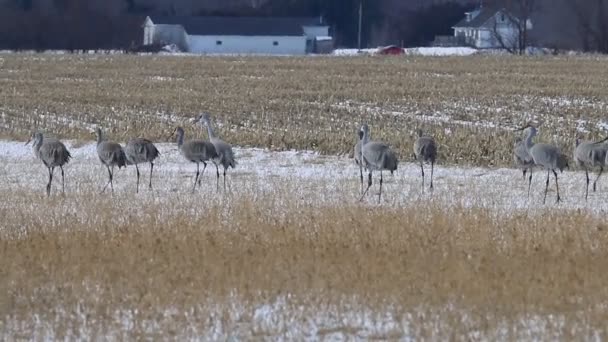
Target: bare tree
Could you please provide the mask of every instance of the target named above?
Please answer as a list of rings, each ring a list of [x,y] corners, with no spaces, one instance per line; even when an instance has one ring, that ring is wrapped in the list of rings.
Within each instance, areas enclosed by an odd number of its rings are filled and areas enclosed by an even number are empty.
[[[585,51],[595,51],[603,53],[608,53],[608,1],[602,0],[565,0],[573,12],[576,17],[576,22],[581,40]]]
[[[539,1],[535,0],[504,0],[502,1],[497,1],[495,5],[497,12],[493,19],[493,25],[492,34],[494,38],[502,48],[514,54],[525,54],[526,50],[530,43],[529,32],[532,27],[532,15],[540,9]],[[511,36],[507,33],[512,32],[511,29],[514,29],[515,34]]]

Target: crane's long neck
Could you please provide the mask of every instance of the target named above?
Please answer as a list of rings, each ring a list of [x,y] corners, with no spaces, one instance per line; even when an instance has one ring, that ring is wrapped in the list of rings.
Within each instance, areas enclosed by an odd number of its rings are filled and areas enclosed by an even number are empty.
[[[181,147],[183,145],[184,141],[184,132],[182,131],[178,131],[177,134],[177,143],[178,147]]]
[[[360,129],[357,133],[356,143],[357,141],[357,143],[361,142],[362,138],[363,140],[364,132],[361,130]]]
[[[212,126],[210,120],[206,119],[204,121],[206,125],[208,133],[209,139],[217,138],[215,134]]]
[[[524,144],[525,144],[527,150],[528,150],[534,145],[533,141],[532,141],[535,135],[535,131],[534,133],[531,129],[530,131],[528,131],[526,136],[524,140]]]
[[[97,145],[99,145],[103,140],[102,134],[101,130],[97,130],[96,133],[97,141]]]
[[[41,135],[37,135],[35,138],[33,145],[33,149],[37,151],[38,150],[40,149],[43,141],[43,136]]]
[[[366,126],[363,131],[362,144],[363,145],[367,144],[369,142],[370,138],[369,130]]]

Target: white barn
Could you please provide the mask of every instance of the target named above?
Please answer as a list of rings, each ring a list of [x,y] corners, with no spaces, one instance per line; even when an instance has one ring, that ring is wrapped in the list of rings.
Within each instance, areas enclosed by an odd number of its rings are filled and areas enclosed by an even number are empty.
[[[457,42],[470,46],[481,49],[503,48],[501,41],[506,45],[511,47],[515,47],[519,38],[519,33],[517,25],[515,21],[517,19],[510,15],[505,9],[487,8],[484,7],[465,13],[465,18],[463,19],[453,27],[454,31],[454,36]],[[529,20],[526,24],[528,30],[532,30],[532,24]]]
[[[261,17],[163,17],[147,16],[144,23],[143,45],[156,45],[175,44],[181,51],[194,53],[209,54],[266,54],[289,55],[301,55],[327,49],[329,33],[329,26],[323,23],[322,18],[283,18]]]

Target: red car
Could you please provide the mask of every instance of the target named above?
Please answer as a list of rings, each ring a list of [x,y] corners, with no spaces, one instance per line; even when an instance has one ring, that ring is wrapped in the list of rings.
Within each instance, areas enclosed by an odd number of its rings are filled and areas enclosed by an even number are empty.
[[[404,54],[404,49],[400,47],[394,45],[390,45],[390,46],[383,47],[379,47],[377,53],[377,54],[382,55],[400,55]]]

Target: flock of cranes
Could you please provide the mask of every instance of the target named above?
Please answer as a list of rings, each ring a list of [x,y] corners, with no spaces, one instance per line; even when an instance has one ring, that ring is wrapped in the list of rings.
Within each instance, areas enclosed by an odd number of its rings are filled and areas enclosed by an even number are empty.
[[[226,190],[226,170],[237,166],[231,145],[218,138],[214,131],[209,114],[204,113],[196,117],[195,122],[207,129],[209,140],[185,140],[183,127],[176,127],[170,137],[176,137],[176,142],[181,155],[187,160],[197,165],[192,191],[196,190],[197,183],[201,187],[201,179],[210,161],[216,167],[216,187],[219,191],[220,165],[223,169],[223,186]],[[523,131],[523,138],[516,141],[513,152],[515,165],[522,170],[524,179],[528,176],[528,198],[530,194],[533,168],[547,170],[543,204],[545,204],[551,173],[555,176],[556,192],[556,202],[561,202],[557,172],[569,167],[567,157],[554,145],[542,143],[534,143],[533,139],[537,134],[537,127],[529,124],[515,131]],[[97,140],[97,153],[100,161],[108,170],[108,181],[103,188],[103,193],[109,185],[113,193],[114,167],[120,168],[130,165],[135,165],[137,177],[136,193],[139,191],[140,174],[138,164],[150,163],[149,189],[152,188],[154,162],[161,155],[152,141],[142,138],[130,139],[124,148],[118,143],[104,140],[101,129],[97,128],[95,133]],[[354,149],[354,159],[360,170],[361,192],[360,201],[365,197],[372,185],[372,171],[380,172],[378,203],[382,198],[383,171],[395,172],[398,165],[398,157],[388,144],[378,141],[371,141],[369,124],[363,124],[357,133],[357,139]],[[34,154],[48,168],[49,178],[46,188],[47,195],[50,195],[55,167],[60,167],[62,179],[62,191],[65,191],[64,184],[65,176],[63,167],[71,158],[71,154],[62,142],[54,138],[44,137],[42,133],[36,131],[25,145],[33,141]],[[586,180],[585,199],[588,199],[589,177],[589,170],[599,167],[599,172],[593,183],[592,190],[596,192],[596,185],[603,171],[604,165],[608,164],[608,144],[604,144],[608,138],[597,142],[576,140],[573,156],[577,166],[585,170]],[[423,190],[425,185],[424,163],[431,164],[430,184],[429,188],[433,191],[433,178],[434,168],[437,158],[437,145],[433,137],[423,134],[422,130],[418,130],[418,136],[413,146],[414,158],[420,164]],[[364,190],[364,169],[368,174],[367,186]],[[201,162],[203,166],[202,172],[200,168]]]
[[[100,161],[108,170],[108,181],[101,191],[103,194],[109,185],[113,193],[114,167],[120,168],[135,164],[137,177],[136,191],[139,191],[140,174],[138,164],[149,163],[150,169],[149,188],[152,189],[152,182],[154,162],[160,155],[159,151],[151,141],[143,138],[137,138],[129,140],[124,148],[118,143],[104,140],[101,129],[97,128],[95,132],[97,140],[97,153]],[[213,130],[210,117],[207,113],[197,117],[196,121],[207,127],[209,141],[197,140],[191,140],[184,142],[184,129],[178,126],[171,136],[177,134],[177,145],[182,156],[187,160],[197,164],[197,171],[192,191],[195,192],[197,181],[201,185],[199,176],[202,176],[199,167],[200,163],[204,164],[203,174],[208,162],[212,162],[216,167],[217,180],[215,185],[219,188],[219,165],[223,166],[224,184],[224,190],[226,185],[226,172],[229,167],[236,168],[236,163],[231,146],[216,136]],[[46,187],[47,195],[50,195],[54,169],[59,166],[62,176],[62,191],[65,191],[64,185],[65,181],[63,166],[69,162],[71,155],[64,144],[55,138],[44,137],[42,133],[36,131],[26,143],[27,146],[33,139],[33,150],[36,157],[41,160],[48,170],[49,174],[49,180]]]

